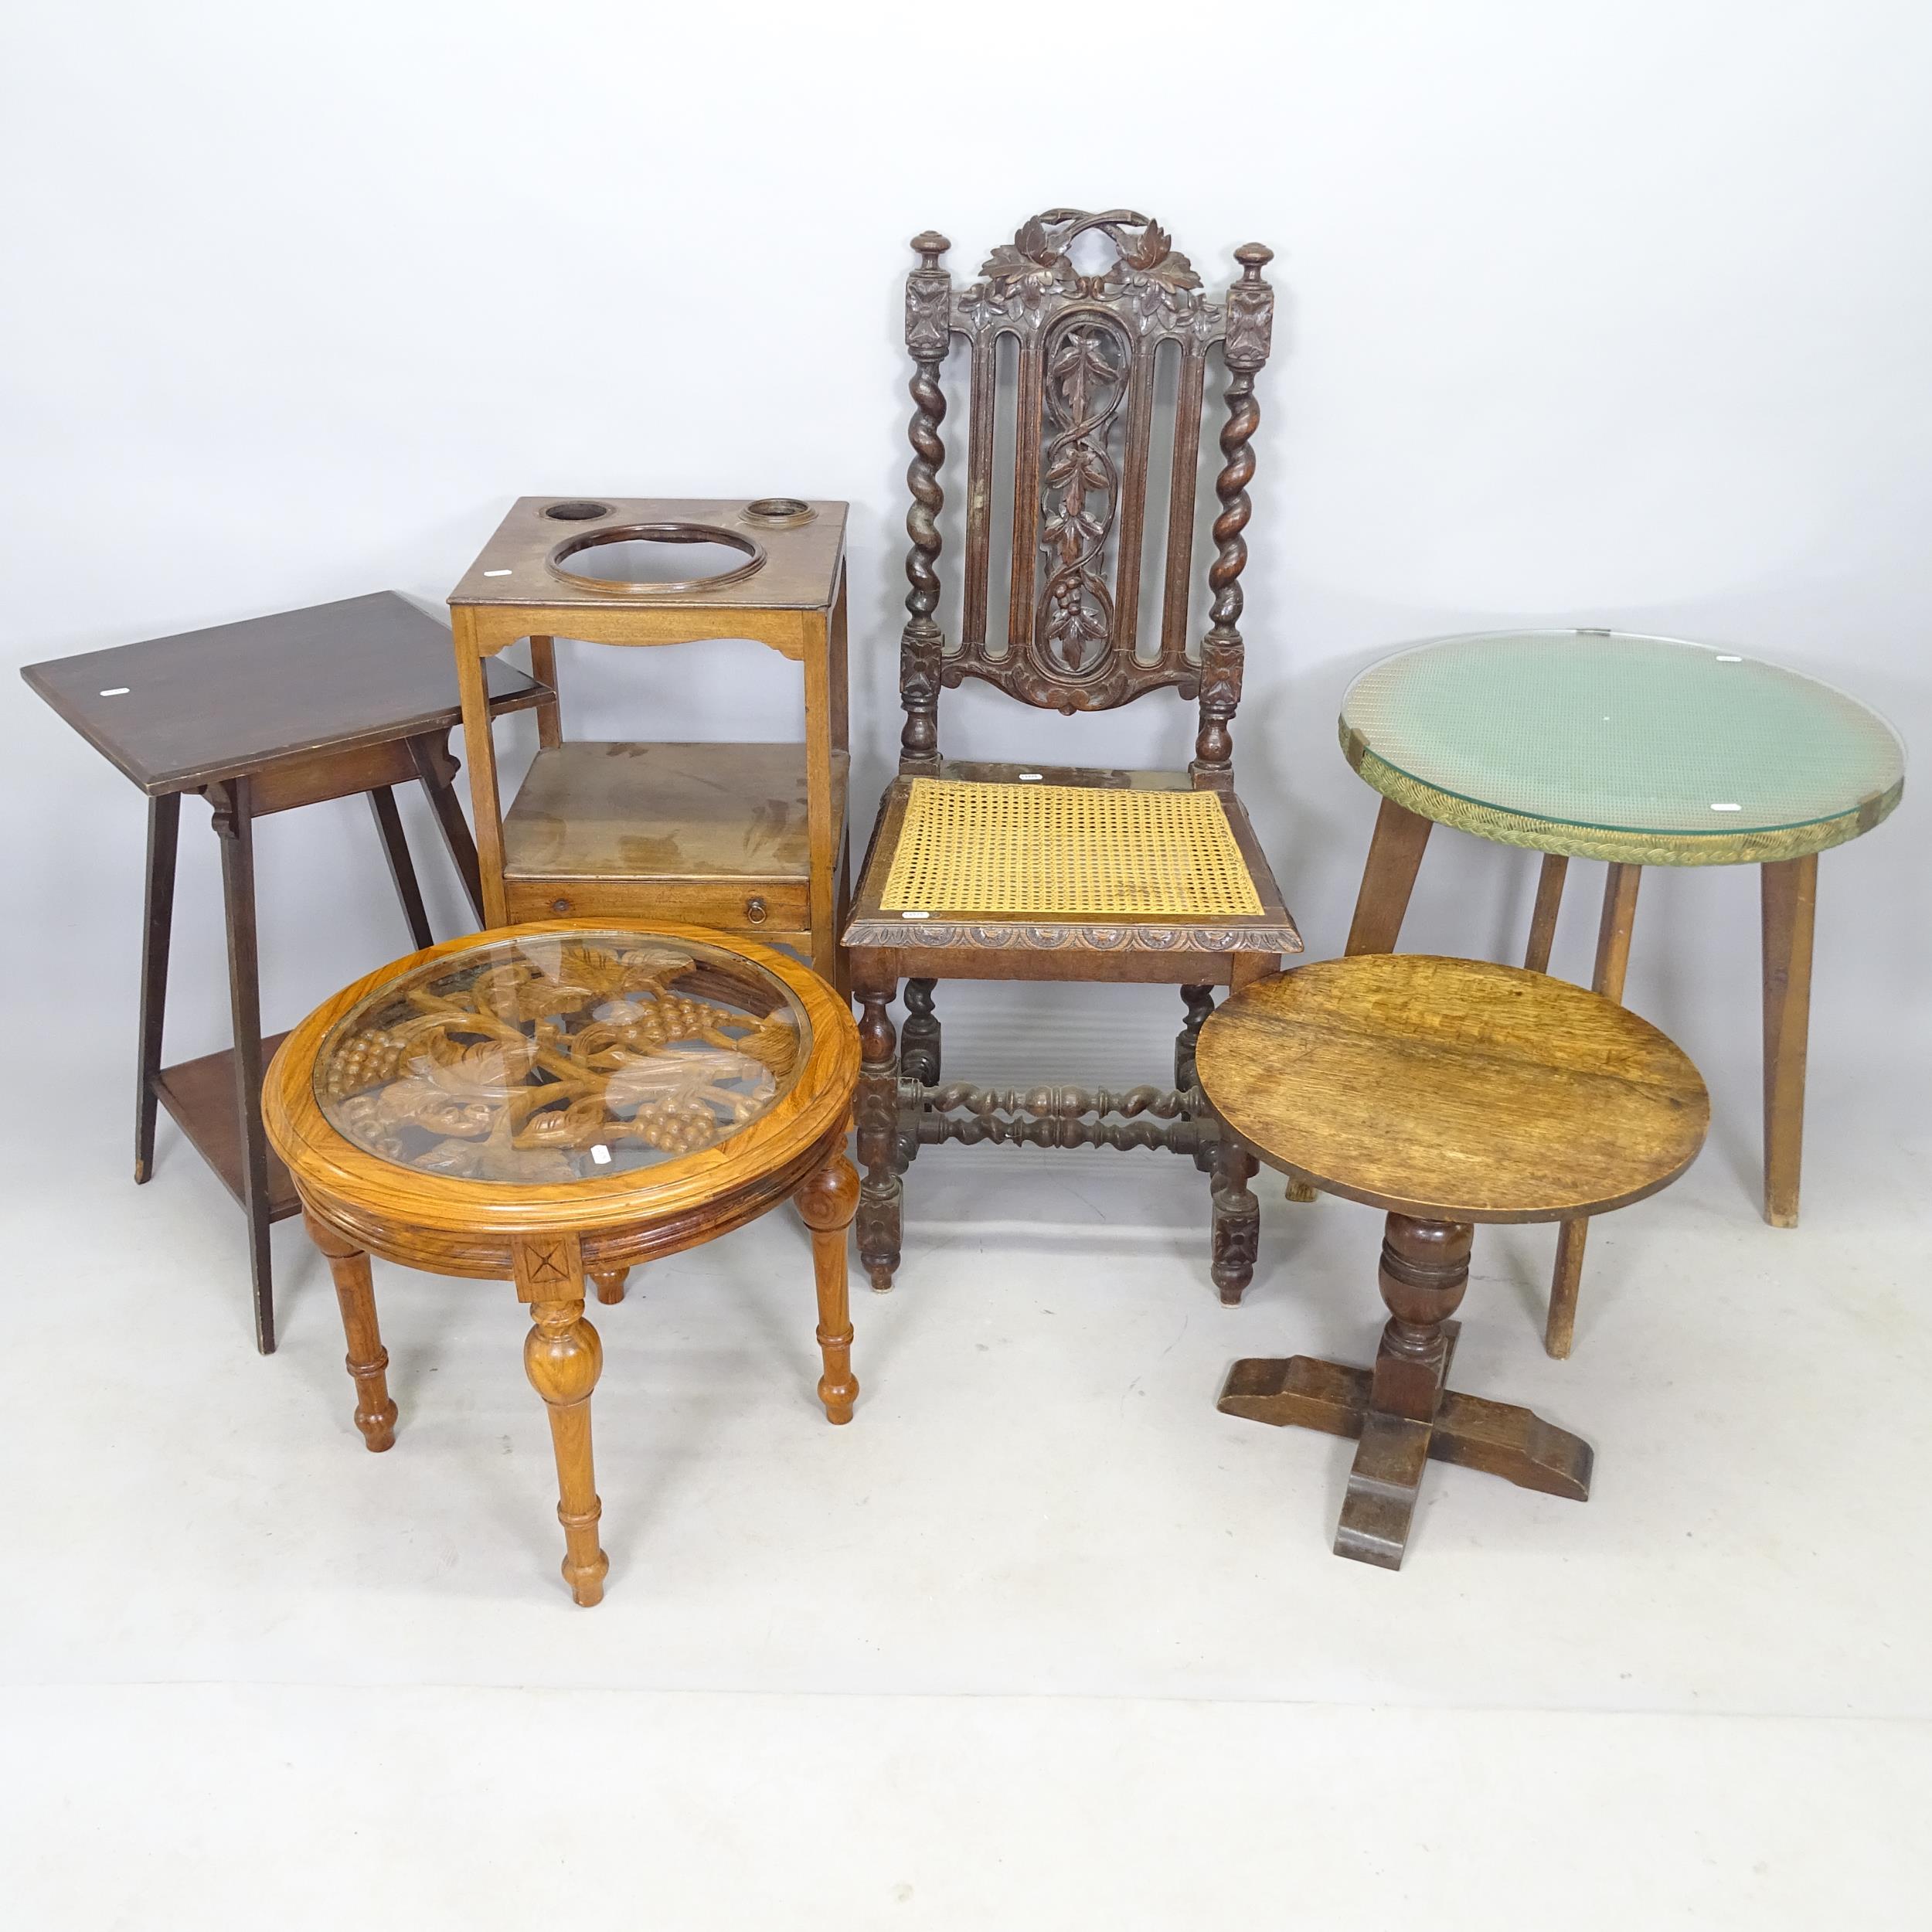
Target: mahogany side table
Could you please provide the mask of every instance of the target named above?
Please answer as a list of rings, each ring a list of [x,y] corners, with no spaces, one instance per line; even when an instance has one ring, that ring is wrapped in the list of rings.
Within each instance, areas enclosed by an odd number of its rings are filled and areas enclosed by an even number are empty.
[[[523,1350],[527,1375],[549,1413],[566,1547],[562,1573],[580,1605],[599,1602],[608,1563],[599,1544],[589,1404],[601,1369],[601,1343],[583,1315],[587,1276],[606,1291],[634,1264],[706,1242],[791,1199],[811,1233],[823,1372],[817,1392],[832,1423],[849,1420],[858,1389],[851,1372],[846,1252],[859,1183],[845,1150],[860,1058],[857,1030],[846,1003],[821,978],[774,950],[690,927],[616,927],[580,920],[522,926],[434,947],[369,975],[318,1009],[287,1036],[268,1073],[267,1128],[300,1193],[311,1235],[328,1259],[343,1315],[358,1427],[372,1452],[391,1447],[397,1411],[388,1393],[368,1256],[460,1277],[511,1280],[532,1318]]]
[[[846,825],[849,762],[844,502],[797,499],[520,498],[450,597],[487,925],[562,916],[688,921],[795,947],[826,978],[844,983],[839,940],[849,886]],[[527,637],[535,675],[554,686],[556,636],[604,645],[652,646],[725,638],[753,639],[803,668],[801,743],[566,742],[555,698],[539,712],[541,748],[509,812],[502,813],[491,741],[482,722],[482,668],[492,655]],[[697,671],[702,662],[686,652],[660,675]]]
[[[392,787],[413,781],[422,784],[471,903],[481,913],[475,851],[451,783],[458,768],[447,740],[461,716],[447,631],[397,594],[384,592],[25,666],[25,681],[148,797],[148,860],[138,1047],[134,1179],[145,1183],[152,1172],[158,1104],[165,1107],[243,1208],[248,1226],[257,1345],[265,1354],[276,1345],[268,1228],[299,1206],[286,1171],[267,1148],[261,1123],[261,1069],[281,1036],[264,1040],[260,1032],[252,825],[257,818],[360,792],[368,795],[403,915],[418,946],[432,939]],[[162,1053],[181,797],[186,793],[208,799],[221,850],[233,1044],[232,1049],[164,1069]],[[491,667],[490,711],[493,716],[545,702],[548,690],[509,666]]]
[[[1217,1403],[1224,1413],[1359,1438],[1335,1546],[1336,1554],[1399,1569],[1423,1469],[1430,1458],[1475,1468],[1529,1488],[1581,1501],[1588,1496],[1594,1458],[1588,1444],[1524,1409],[1447,1389],[1475,1223],[1539,1222],[1600,1213],[1638,1202],[1676,1179],[1699,1151],[1709,1124],[1709,1099],[1696,1067],[1662,1032],[1602,995],[1526,969],[1423,955],[1378,954],[1317,962],[1240,988],[1206,1021],[1196,1044],[1199,1082],[1223,1123],[1254,1156],[1301,1183],[1386,1212],[1379,1282],[1389,1315],[1372,1371],[1302,1356],[1236,1362]]]

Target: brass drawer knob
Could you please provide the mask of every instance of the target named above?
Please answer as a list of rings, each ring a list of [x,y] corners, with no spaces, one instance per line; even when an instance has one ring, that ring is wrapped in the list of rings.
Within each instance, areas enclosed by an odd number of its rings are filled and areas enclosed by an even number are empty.
[[[763,924],[768,917],[768,906],[762,896],[754,895],[747,898],[745,906],[746,917],[753,924]]]

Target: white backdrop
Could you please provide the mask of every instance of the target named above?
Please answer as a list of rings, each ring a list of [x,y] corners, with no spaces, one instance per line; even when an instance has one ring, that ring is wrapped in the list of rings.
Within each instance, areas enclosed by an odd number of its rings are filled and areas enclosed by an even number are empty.
[[[516,493],[795,493],[851,498],[859,838],[895,746],[906,413],[899,294],[913,232],[941,227],[963,276],[1027,214],[1053,205],[1144,208],[1219,283],[1240,241],[1269,242],[1282,311],[1263,403],[1236,772],[1314,954],[1339,948],[1373,813],[1332,739],[1341,691],[1364,662],[1418,635],[1528,622],[1601,623],[1724,641],[1840,682],[1921,738],[1928,590],[1932,12],[1917,4],[1497,1],[1219,7],[714,9],[349,0],[311,8],[119,3],[16,12],[0,63],[7,161],[4,651],[16,663],[389,586],[435,607]],[[16,684],[3,705],[6,903],[35,942],[9,947],[19,998],[80,1000],[119,1064],[132,1043],[142,811],[136,793]],[[1903,1066],[1930,931],[1917,802],[1823,867],[1813,1130],[1854,1131],[1864,1070]],[[1734,870],[1647,879],[1629,993],[1710,1070],[1740,1158],[1755,1148],[1756,882]],[[352,801],[271,821],[260,832],[266,1016],[275,1026],[406,944],[364,811]],[[797,672],[748,645],[567,663],[574,719],[641,736],[788,736]],[[941,713],[951,749],[1143,761],[1185,758],[1192,713],[1168,699],[1070,723],[972,692]],[[1534,860],[1442,834],[1427,866],[1406,943],[1509,957],[1521,946]],[[226,1029],[214,845],[196,806],[186,815],[171,1058],[221,1043]],[[1121,992],[1066,1022],[1080,995],[1032,995],[1026,1039],[1175,1021],[1179,1002]],[[1557,967],[1586,974],[1598,869],[1579,866]],[[457,895],[411,801],[440,931],[456,930]],[[1115,1071],[1157,1072],[1165,1050],[1150,1046]]]

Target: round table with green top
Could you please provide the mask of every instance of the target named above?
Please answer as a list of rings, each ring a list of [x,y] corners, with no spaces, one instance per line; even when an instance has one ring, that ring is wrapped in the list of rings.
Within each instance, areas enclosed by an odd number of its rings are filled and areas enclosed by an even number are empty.
[[[1903,750],[1896,733],[1873,712],[1828,685],[1743,654],[1687,641],[1583,629],[1479,634],[1421,642],[1373,665],[1355,681],[1345,698],[1338,730],[1349,764],[1383,798],[1345,949],[1350,954],[1393,951],[1433,823],[1544,854],[1524,964],[1546,971],[1569,859],[1580,856],[1609,862],[1593,988],[1621,1000],[1641,868],[1648,866],[1760,865],[1762,889],[1765,1219],[1777,1226],[1796,1225],[1818,854],[1863,834],[1890,814],[1903,791]],[[1563,1223],[1545,1340],[1550,1354],[1566,1355],[1571,1346],[1587,1221]]]

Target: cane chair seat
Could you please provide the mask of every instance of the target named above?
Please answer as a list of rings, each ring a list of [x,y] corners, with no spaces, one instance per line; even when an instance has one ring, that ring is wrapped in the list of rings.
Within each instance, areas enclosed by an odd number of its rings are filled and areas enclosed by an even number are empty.
[[[1105,948],[1294,953],[1301,944],[1240,801],[1233,794],[1193,789],[1185,772],[1110,771],[978,763],[947,767],[942,777],[900,777],[887,790],[855,901],[848,943],[908,947],[990,945],[1002,951],[1060,948],[1076,927]]]
[[[889,864],[882,910],[929,912],[969,907],[991,914],[1102,918],[1258,917],[1263,908],[1218,796],[1212,792],[1116,791],[1043,784],[984,784],[915,777]]]

